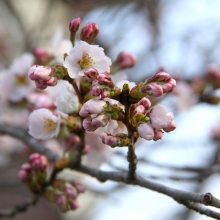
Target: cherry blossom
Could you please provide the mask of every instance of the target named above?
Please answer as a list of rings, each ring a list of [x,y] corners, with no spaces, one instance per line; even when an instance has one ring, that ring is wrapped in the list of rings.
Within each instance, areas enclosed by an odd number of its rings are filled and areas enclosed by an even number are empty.
[[[63,85],[61,91],[57,97],[55,103],[54,103],[57,108],[61,111],[67,114],[74,112],[78,110],[79,104],[78,98],[74,92],[70,90],[70,89],[67,85]]]
[[[84,75],[84,71],[85,71],[90,68],[94,68],[95,69],[100,73],[107,71],[112,63],[110,58],[105,55],[104,53],[104,49],[100,47],[97,45],[90,45],[87,43],[83,41],[79,41],[77,42],[76,42],[74,47],[70,50],[69,55],[64,59],[66,60],[62,63],[67,69],[70,77],[73,78]]]
[[[29,134],[35,138],[37,139],[46,140],[51,138],[57,136],[60,130],[60,116],[55,116],[50,110],[43,108],[33,111],[29,116]]]

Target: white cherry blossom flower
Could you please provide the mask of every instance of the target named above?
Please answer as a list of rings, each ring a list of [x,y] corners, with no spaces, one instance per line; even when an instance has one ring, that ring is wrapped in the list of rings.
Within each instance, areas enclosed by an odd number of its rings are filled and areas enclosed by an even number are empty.
[[[7,75],[4,77],[7,77],[7,80],[5,80],[5,87],[7,88],[5,91],[7,94],[9,100],[15,102],[17,102],[26,97],[30,92],[34,90],[35,87],[31,80],[28,77],[28,72],[29,68],[33,65],[34,59],[33,55],[28,53],[24,53],[19,57],[15,59],[7,71]]]
[[[69,54],[66,58],[63,64],[68,70],[69,76],[72,78],[77,78],[80,74],[80,76],[84,75],[84,71],[85,71],[89,68],[93,68],[97,70],[100,73],[107,71],[112,63],[110,58],[105,55],[104,53],[104,49],[100,47],[97,45],[91,45],[83,41],[80,41],[76,42],[74,47],[70,50]]]
[[[64,54],[67,53],[67,55],[72,47],[72,44],[69,39],[63,39],[63,31],[61,26],[57,26],[56,30],[52,39],[52,45],[53,53],[55,57],[55,58],[58,62],[62,63],[64,59]]]
[[[60,116],[55,116],[50,110],[43,108],[42,108],[34,111],[30,114],[28,119],[29,121],[29,131],[28,131],[31,136],[37,139],[46,140],[58,135],[58,134],[60,130]]]
[[[67,114],[71,113],[78,110],[79,104],[78,98],[74,92],[70,90],[70,89],[67,85],[63,85],[61,89],[61,91],[57,97],[55,103],[54,103],[57,108],[61,111]]]

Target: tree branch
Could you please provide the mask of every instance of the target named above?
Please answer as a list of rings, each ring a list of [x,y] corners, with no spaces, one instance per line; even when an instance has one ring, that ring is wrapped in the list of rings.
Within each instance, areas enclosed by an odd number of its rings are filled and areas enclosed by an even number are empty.
[[[107,172],[95,169],[85,166],[81,164],[70,163],[72,169],[89,175],[97,179],[101,182],[104,182],[108,180],[119,182],[130,185],[135,185],[143,187],[163,194],[168,196],[172,198],[179,203],[193,210],[205,215],[215,218],[220,219],[220,214],[209,209],[207,209],[198,204],[202,204],[206,206],[210,206],[220,208],[220,200],[217,199],[210,193],[203,194],[199,193],[193,193],[185,191],[174,189],[170,187],[165,186],[161,184],[152,182],[141,177],[137,175],[136,179],[130,179],[127,172]],[[46,155],[50,161],[55,161],[59,156],[55,154],[47,149],[41,144],[33,138],[28,135],[25,129],[20,128],[7,125],[0,125],[0,133],[4,134],[8,134],[21,140],[25,142],[37,152],[41,153]],[[27,202],[20,206],[16,206],[12,210],[4,211],[0,212],[0,216],[13,216],[15,213],[23,211],[29,206],[35,203],[37,200],[36,198],[31,201]]]
[[[39,198],[35,196],[34,198],[29,201],[25,202],[26,203],[16,205],[12,208],[8,210],[0,210],[0,217],[12,217],[16,214],[21,212],[25,212],[29,206],[34,205],[35,205]]]
[[[39,153],[46,155],[51,162],[55,161],[59,158],[58,155],[57,155],[48,149],[42,144],[40,142],[33,138],[28,134],[26,129],[19,127],[12,126],[10,125],[0,124],[0,133],[3,134],[9,135],[18,139],[25,143],[29,146],[34,150]]]

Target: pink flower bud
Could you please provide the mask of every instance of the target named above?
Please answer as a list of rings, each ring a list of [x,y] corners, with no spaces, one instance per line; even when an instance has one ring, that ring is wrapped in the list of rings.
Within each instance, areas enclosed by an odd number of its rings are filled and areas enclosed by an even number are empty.
[[[50,80],[49,79],[46,83],[46,85],[50,86],[54,86],[58,83],[58,79],[55,77],[51,77]]]
[[[46,51],[42,48],[38,47],[34,49],[33,52],[33,53],[36,58],[36,63],[41,64],[47,63],[48,61],[52,59],[52,55],[51,55]]]
[[[151,120],[152,126],[158,130],[165,129],[167,128],[169,131],[170,125],[171,127],[175,126],[173,124],[174,116],[172,112],[168,112],[166,108],[165,107],[161,105],[158,105],[153,108],[152,109],[149,115]]]
[[[154,129],[154,136],[153,140],[156,141],[162,139],[163,135],[163,132],[160,130]]]
[[[114,136],[108,135],[106,133],[102,133],[100,136],[101,140],[102,138],[103,143],[108,145],[112,147],[118,146],[118,138]]]
[[[65,206],[67,203],[67,198],[65,194],[60,194],[58,195],[54,195],[54,199],[53,197],[55,203],[59,205],[60,206]]]
[[[29,180],[30,179],[31,171],[31,165],[27,163],[26,163],[22,165],[21,168],[21,169],[18,174],[18,178],[22,181],[25,182]]]
[[[136,63],[137,62],[137,58],[134,56],[129,52],[123,52],[119,53],[119,54],[115,62],[119,67],[119,69],[122,69],[120,70],[133,67]]]
[[[70,21],[69,25],[69,29],[71,33],[71,34],[75,34],[78,30],[81,22],[81,20],[78,16],[78,18],[76,18]]]
[[[99,96],[100,95],[102,91],[99,86],[100,85],[94,84],[93,83],[91,90],[92,95],[95,96]]]
[[[46,157],[46,156],[38,154],[39,153],[34,153],[36,154],[32,154],[29,158],[31,165],[32,169],[37,170],[45,171],[44,170],[46,169],[48,162],[47,158]]]
[[[35,80],[35,82],[36,88],[42,90],[47,88],[47,86],[45,82],[46,81]]]
[[[140,136],[141,137],[147,140],[152,140],[154,137],[154,130],[152,126],[148,123],[142,123],[140,124],[139,124],[137,129]]]
[[[92,99],[90,99],[90,100],[84,103],[79,113],[80,116],[82,117],[86,117],[93,114],[98,114],[102,112],[103,111],[105,106],[106,106],[106,102],[102,100]]]
[[[92,43],[96,36],[98,35],[99,29],[96,23],[92,22],[88,23],[81,31],[81,40],[86,41],[88,43]]]
[[[30,178],[30,173],[25,170],[20,170],[18,174],[18,178],[23,182],[25,182],[29,180]]]
[[[83,193],[87,190],[86,189],[85,185],[81,184],[82,183],[70,182],[70,183],[74,188],[75,186],[75,190],[76,189],[78,193]]]
[[[93,68],[91,68],[87,69],[84,73],[84,74],[89,82],[91,82],[95,80],[95,78],[96,80],[98,75],[99,75],[97,70]]]
[[[170,124],[165,128],[163,129],[165,132],[169,132],[175,130],[176,129],[176,125],[174,120],[172,120]]]
[[[139,105],[143,105],[147,111],[151,106],[151,103],[149,99],[145,97],[141,99],[138,103]]]
[[[174,79],[170,79],[169,81],[162,85],[163,91],[165,93],[171,92],[174,88],[176,85],[176,81]]]
[[[155,83],[151,83],[147,85],[142,87],[141,90],[142,93],[145,93],[151,96],[158,97],[162,95],[163,94],[163,90],[161,86]]]
[[[160,72],[156,73],[153,77],[148,78],[146,81],[147,83],[156,82],[166,82],[170,80],[171,79],[169,74],[165,72]]]
[[[73,200],[75,201],[69,201],[69,205],[71,210],[75,210],[75,209],[79,208],[79,203],[78,205],[77,201]]]
[[[97,78],[99,84],[101,85],[105,85],[111,88],[115,87],[114,86],[114,84],[110,76],[104,73],[100,74],[99,74]]]
[[[88,117],[84,119],[83,122],[83,128],[87,131],[91,132],[96,130],[97,128],[97,126],[93,125],[92,124],[92,119]]]
[[[105,127],[108,123],[110,119],[110,116],[108,115],[98,115],[98,116],[92,119],[92,126],[97,127],[97,128],[100,127]]]
[[[76,199],[77,198],[77,194],[75,190],[74,192],[74,189],[72,187],[64,185],[62,189],[63,191],[67,196],[68,197],[72,199]]]
[[[140,105],[136,107],[133,113],[133,115],[140,113],[141,114],[145,114],[147,110],[145,108],[143,105]]]
[[[29,69],[28,75],[31,80],[37,80],[46,81],[50,80],[54,71],[54,68],[53,68],[42,66],[35,65],[33,66]]]

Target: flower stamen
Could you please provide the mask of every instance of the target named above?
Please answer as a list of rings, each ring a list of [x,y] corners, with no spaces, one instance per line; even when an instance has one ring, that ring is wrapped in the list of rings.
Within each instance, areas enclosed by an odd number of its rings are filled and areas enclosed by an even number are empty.
[[[95,63],[92,58],[88,53],[85,53],[82,57],[80,61],[79,62],[80,65],[82,69],[83,69],[93,66],[91,65],[95,65]]]
[[[52,120],[48,118],[44,118],[44,130],[45,132],[49,132],[55,129],[57,125],[57,123],[56,123]]]

